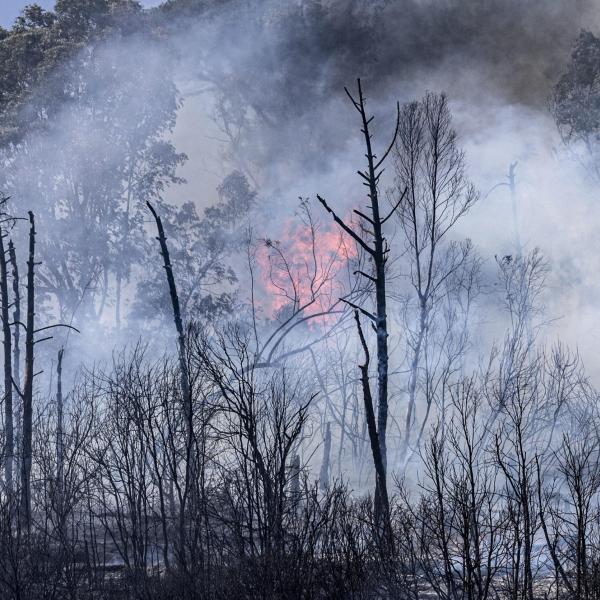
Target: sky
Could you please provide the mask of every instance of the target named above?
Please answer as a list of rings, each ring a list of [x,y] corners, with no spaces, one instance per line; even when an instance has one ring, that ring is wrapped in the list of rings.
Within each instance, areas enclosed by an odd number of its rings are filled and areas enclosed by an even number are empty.
[[[35,2],[24,0],[0,0],[0,26],[9,27],[25,6]],[[37,0],[36,3],[47,9],[54,7],[55,0]],[[141,3],[145,6],[151,7],[160,4],[160,0],[141,0]]]
[[[22,0],[0,0],[0,24],[5,27],[10,26],[13,21],[18,15],[24,6],[25,6],[29,3]],[[50,8],[54,5],[54,0],[38,0],[38,3],[45,8]]]

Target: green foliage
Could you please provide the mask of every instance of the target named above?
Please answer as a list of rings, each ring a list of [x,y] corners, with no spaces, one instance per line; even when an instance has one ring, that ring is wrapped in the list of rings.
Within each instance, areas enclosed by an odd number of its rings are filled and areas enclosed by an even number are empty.
[[[59,0],[53,14],[34,5],[27,7],[0,45],[0,102],[1,152],[6,166],[2,174],[2,188],[14,198],[16,213],[24,199],[37,215],[44,263],[39,273],[43,292],[63,318],[97,320],[111,304],[116,289],[129,279],[132,267],[144,256],[145,233],[145,200],[158,200],[168,185],[181,182],[175,171],[187,159],[166,139],[173,128],[180,102],[168,56],[148,25],[137,2],[117,0]]]
[[[582,153],[585,161],[594,175],[600,178],[600,39],[588,31],[582,31],[576,41],[568,67],[555,87],[551,108],[563,140],[577,153]]]
[[[0,142],[18,142],[34,127],[39,125],[39,119],[30,119],[36,114],[48,117],[59,108],[64,96],[70,92],[60,86],[62,75],[59,71],[71,60],[75,60],[79,52],[88,45],[121,31],[131,31],[145,25],[144,19],[139,19],[141,8],[138,2],[130,0],[58,0],[54,12],[45,10],[35,4],[27,6],[16,20],[11,31],[0,31]],[[22,112],[26,107],[27,114],[24,119]]]

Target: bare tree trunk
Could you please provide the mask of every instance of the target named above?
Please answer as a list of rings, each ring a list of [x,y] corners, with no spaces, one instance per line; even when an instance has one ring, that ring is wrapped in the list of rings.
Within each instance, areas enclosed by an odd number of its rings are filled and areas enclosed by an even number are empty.
[[[64,352],[64,347],[58,351],[57,362],[57,390],[56,394],[57,410],[56,441],[56,452],[57,468],[56,472],[57,500],[59,511],[62,506],[63,481],[64,473],[64,440],[63,407],[62,380],[62,364]]]
[[[20,372],[20,344],[21,298],[19,272],[14,243],[9,239],[8,249],[9,251],[9,258],[12,270],[13,306],[13,340],[12,350],[13,352],[12,381],[15,389],[20,390],[21,383]],[[22,400],[18,393],[13,398],[13,421],[16,426],[14,445],[16,452],[14,459],[14,473],[20,472],[20,465],[19,458],[21,446],[22,432]]]
[[[408,390],[409,397],[403,444],[404,448],[403,454],[404,460],[409,454],[411,433],[415,415],[414,415],[416,404],[416,393],[420,364],[423,342],[425,337],[427,322],[427,308],[425,299],[421,299],[419,315],[419,328],[417,336],[417,340],[413,352],[413,356],[410,367],[410,374]]]
[[[388,414],[388,334],[387,323],[386,270],[387,256],[389,250],[383,234],[382,227],[385,220],[381,218],[378,195],[378,184],[379,176],[371,143],[371,135],[369,131],[369,120],[366,113],[365,103],[360,80],[358,80],[359,99],[357,108],[361,116],[362,122],[362,132],[364,136],[367,153],[368,168],[366,180],[368,184],[372,215],[370,222],[373,228],[373,242],[374,250],[372,254],[375,267],[376,317],[375,323],[377,343],[377,379],[378,383],[377,392],[377,429],[383,467],[387,471],[387,447],[386,438]]]
[[[162,221],[151,204],[147,201],[147,205],[155,220],[158,232],[158,238],[164,263],[172,306],[174,320],[178,337],[178,351],[181,374],[181,382],[182,392],[186,406],[186,411],[191,410],[190,385],[186,357],[186,349],[185,336],[181,314],[179,299],[178,295],[166,239],[163,226]]]
[[[32,416],[34,364],[34,343],[35,291],[35,237],[36,233],[34,216],[33,212],[29,211],[30,230],[29,235],[29,248],[27,278],[27,312],[25,358],[25,375],[22,396],[23,400],[22,451],[21,476],[21,517],[23,525],[29,530],[31,526],[31,492],[30,488],[31,482],[32,456]]]
[[[298,501],[300,494],[300,474],[301,470],[300,457],[298,454],[295,454],[292,459],[290,466],[290,488],[291,496],[294,501]]]
[[[326,422],[326,428],[324,440],[323,454],[323,458],[320,473],[319,482],[321,490],[327,490],[329,486],[331,455],[331,424]]]
[[[337,215],[321,196],[316,196],[326,210],[331,213],[335,221],[371,258],[374,268],[374,276],[361,271],[357,272],[375,286],[375,314],[346,300],[345,302],[372,320],[376,334],[377,346],[377,421],[375,429],[378,441],[378,455],[376,468],[381,470],[376,479],[375,503],[384,502],[387,495],[381,487],[384,483],[387,466],[387,444],[386,440],[388,415],[388,339],[386,281],[386,268],[389,249],[383,233],[383,225],[396,211],[406,193],[402,194],[398,202],[384,218],[380,211],[378,192],[379,179],[383,171],[381,167],[394,145],[398,133],[400,110],[397,104],[397,114],[396,129],[391,143],[381,158],[377,161],[372,146],[372,137],[368,126],[374,117],[367,117],[365,102],[360,79],[357,83],[358,87],[358,99],[354,98],[347,89],[345,91],[360,115],[366,150],[367,168],[359,173],[368,189],[368,197],[370,201],[370,216],[357,210],[353,211],[367,224],[361,224],[363,231],[369,235],[370,243],[368,243]],[[378,509],[385,508],[382,504]]]
[[[189,495],[193,508],[196,498],[196,471],[195,458],[193,454],[194,442],[193,409],[190,382],[186,357],[186,340],[182,320],[179,300],[165,234],[161,219],[151,204],[147,201],[147,206],[153,215],[157,226],[158,236],[169,288],[174,320],[178,338],[178,353],[180,369],[180,380],[183,399],[183,413],[186,425],[185,452],[186,459],[185,464],[185,490],[180,508],[179,532],[180,560],[184,570],[186,565],[185,552],[186,527],[185,520],[185,505]]]
[[[4,398],[5,420],[5,482],[8,495],[12,498],[13,488],[14,439],[13,394],[11,336],[9,317],[9,301],[6,253],[4,245],[4,234],[0,231],[0,290],[1,312],[3,335],[4,365]]]
[[[120,272],[117,275],[116,289],[115,308],[115,321],[117,329],[120,330],[121,324],[121,307],[122,285],[122,278]]]
[[[386,541],[391,543],[392,539],[386,476],[386,471],[381,450],[377,428],[369,379],[369,368],[370,356],[368,348],[360,322],[358,311],[355,311],[355,318],[361,343],[365,357],[365,363],[359,366],[361,373],[361,379],[366,417],[376,475],[375,501],[374,505],[376,525],[383,524]]]

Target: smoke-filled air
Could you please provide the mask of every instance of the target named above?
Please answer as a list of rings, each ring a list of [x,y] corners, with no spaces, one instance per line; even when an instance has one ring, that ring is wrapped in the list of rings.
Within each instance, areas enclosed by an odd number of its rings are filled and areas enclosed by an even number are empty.
[[[68,0],[26,5],[26,0],[1,0],[13,8],[0,39],[0,600],[600,600],[600,6],[596,0]]]

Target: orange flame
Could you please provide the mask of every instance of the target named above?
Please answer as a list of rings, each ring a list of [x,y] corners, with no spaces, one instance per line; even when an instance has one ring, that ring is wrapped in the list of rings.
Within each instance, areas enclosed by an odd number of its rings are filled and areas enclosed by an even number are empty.
[[[337,313],[332,311],[341,310],[339,298],[344,294],[344,276],[348,277],[348,262],[357,257],[357,250],[333,223],[327,225],[315,224],[309,217],[307,220],[289,219],[284,223],[281,240],[266,239],[257,253],[257,260],[260,270],[265,300],[261,305],[269,318],[285,319],[293,316],[297,319],[305,319],[309,327],[330,324],[336,320]]]

